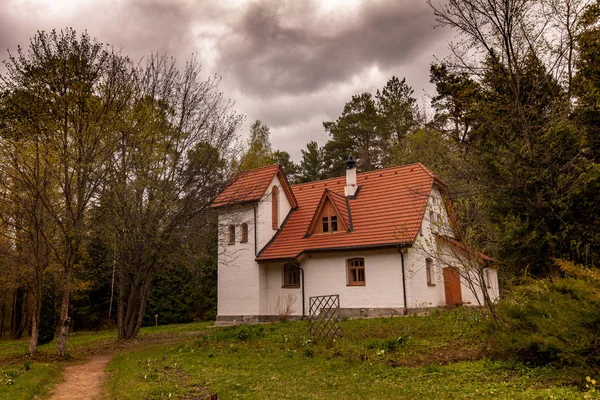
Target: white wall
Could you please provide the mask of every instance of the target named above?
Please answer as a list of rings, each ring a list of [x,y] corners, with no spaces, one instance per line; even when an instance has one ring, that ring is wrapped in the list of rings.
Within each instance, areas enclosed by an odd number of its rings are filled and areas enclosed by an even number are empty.
[[[280,226],[291,210],[291,206],[276,174],[261,199],[258,203],[219,208],[218,298],[217,314],[221,316],[236,315],[254,315],[265,314],[261,310],[269,309],[270,305],[267,301],[268,285],[267,269],[261,267],[254,261],[257,253],[268,243],[277,232],[272,227],[272,211],[271,194],[273,185],[279,186],[279,214],[278,219]],[[248,243],[240,243],[242,222],[248,224]],[[235,244],[228,244],[229,238],[229,232],[228,228],[231,223],[236,229],[236,239]],[[254,228],[254,210],[256,206],[256,232]]]
[[[257,315],[259,311],[259,270],[255,261],[254,230],[254,216],[253,205],[229,207],[220,211],[218,219],[219,223],[218,286],[218,296],[217,315]],[[248,223],[248,243],[240,243],[241,223]],[[228,244],[229,238],[229,228],[230,223],[236,227],[236,239],[235,244]]]
[[[340,308],[403,308],[401,263],[400,254],[394,249],[372,251],[359,251],[343,253],[315,254],[302,259],[300,265],[305,273],[305,305],[307,315],[309,311],[309,297],[323,295],[340,294]],[[282,288],[283,278],[282,272],[283,264],[260,265],[266,272],[267,278],[267,294],[260,312],[269,315],[276,315],[276,304],[278,298],[284,299],[288,294],[296,295],[297,300],[294,307],[295,315],[300,315],[302,311],[302,296],[301,289]],[[347,286],[347,259],[356,257],[364,258],[365,266],[365,286]]]
[[[277,185],[279,189],[279,197],[278,218],[279,226],[281,226],[291,209],[291,206],[283,189],[281,183],[275,174],[265,193],[258,204],[257,216],[258,226],[258,252],[270,241],[277,231],[277,230],[272,229],[272,208],[271,195],[273,186]]]

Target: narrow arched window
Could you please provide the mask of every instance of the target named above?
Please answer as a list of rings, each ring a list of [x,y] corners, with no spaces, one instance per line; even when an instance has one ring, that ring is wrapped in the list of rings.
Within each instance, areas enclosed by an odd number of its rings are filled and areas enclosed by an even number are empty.
[[[233,225],[229,225],[229,244],[234,244],[235,242],[235,226]]]
[[[279,229],[278,207],[279,199],[279,190],[277,186],[273,186],[272,191],[272,229],[276,230]]]
[[[435,286],[434,272],[433,269],[433,262],[431,258],[426,258],[426,273],[427,285],[430,286]]]
[[[247,223],[242,223],[241,226],[241,234],[240,241],[241,243],[245,243],[248,242],[248,227]]]

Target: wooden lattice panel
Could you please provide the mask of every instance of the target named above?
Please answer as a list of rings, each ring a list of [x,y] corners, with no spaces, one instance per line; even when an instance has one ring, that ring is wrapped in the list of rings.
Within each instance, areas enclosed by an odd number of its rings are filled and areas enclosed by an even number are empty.
[[[327,295],[323,296],[314,296],[309,298],[310,307],[309,308],[310,319],[309,321],[310,333],[313,339],[320,338],[330,339],[334,337],[341,337],[342,335],[339,301],[339,295]]]

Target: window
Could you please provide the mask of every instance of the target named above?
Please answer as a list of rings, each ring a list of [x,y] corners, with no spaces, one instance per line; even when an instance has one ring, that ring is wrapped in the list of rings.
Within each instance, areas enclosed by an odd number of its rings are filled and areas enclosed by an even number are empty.
[[[348,259],[347,264],[348,286],[365,286],[365,275],[364,258],[356,258],[354,259]]]
[[[277,186],[273,186],[272,189],[272,229],[276,230],[279,229],[278,212],[278,206],[279,190]]]
[[[338,230],[337,227],[337,216],[332,216],[330,217],[331,225],[331,230],[332,232],[336,232]]]
[[[244,243],[248,242],[248,227],[247,223],[242,223],[241,226],[241,234],[240,243]]]
[[[426,269],[427,285],[430,286],[435,286],[435,281],[434,277],[433,264],[432,260],[428,257],[426,260]]]
[[[323,217],[322,220],[322,231],[324,232],[328,232],[329,230],[329,217]]]
[[[233,225],[229,225],[229,244],[234,244],[235,242],[235,226]]]
[[[490,276],[490,271],[487,269],[485,269],[485,279],[486,285],[488,289],[492,288]]]
[[[336,232],[338,231],[338,227],[337,216],[333,215],[335,216],[323,217],[322,220],[322,231],[323,233],[330,232]]]
[[[296,288],[300,287],[300,271],[298,267],[292,264],[284,264],[283,275],[283,287],[292,288]]]

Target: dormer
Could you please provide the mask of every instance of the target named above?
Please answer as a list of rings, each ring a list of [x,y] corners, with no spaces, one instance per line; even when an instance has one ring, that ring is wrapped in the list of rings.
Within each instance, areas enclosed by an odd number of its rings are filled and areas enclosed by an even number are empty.
[[[309,225],[306,235],[342,232],[349,232],[353,229],[349,202],[345,197],[329,190],[325,189]]]

